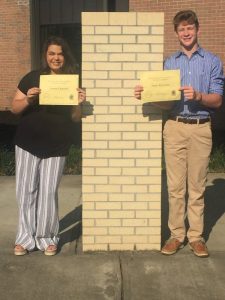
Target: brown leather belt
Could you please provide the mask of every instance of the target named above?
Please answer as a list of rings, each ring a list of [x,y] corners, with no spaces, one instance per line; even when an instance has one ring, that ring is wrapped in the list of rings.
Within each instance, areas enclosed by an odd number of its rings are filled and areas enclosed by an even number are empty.
[[[185,118],[183,117],[178,116],[174,117],[169,117],[170,120],[175,120],[173,121],[181,122],[187,124],[203,124],[207,122],[210,122],[210,117],[202,119]]]

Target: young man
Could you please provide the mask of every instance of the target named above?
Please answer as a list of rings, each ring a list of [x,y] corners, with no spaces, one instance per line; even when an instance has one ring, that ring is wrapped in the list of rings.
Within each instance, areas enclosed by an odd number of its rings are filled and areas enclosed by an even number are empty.
[[[196,14],[190,10],[185,10],[177,13],[173,19],[174,29],[182,50],[174,54],[165,61],[164,69],[180,69],[181,75],[181,101],[161,103],[156,105],[163,109],[170,109],[169,118],[165,125],[163,134],[166,165],[169,200],[169,217],[168,224],[171,234],[170,238],[166,242],[161,251],[162,254],[169,255],[176,253],[183,246],[184,240],[187,236],[191,250],[199,257],[207,257],[209,253],[202,235],[203,231],[204,201],[204,195],[208,166],[212,143],[211,133],[210,114],[213,110],[221,105],[222,99],[224,79],[223,75],[222,64],[218,57],[200,47],[198,43],[199,29],[199,23]],[[186,184],[188,188],[187,216],[189,223],[189,228],[186,234],[185,221],[185,204]],[[135,97],[140,99],[143,88],[140,86],[135,86]]]

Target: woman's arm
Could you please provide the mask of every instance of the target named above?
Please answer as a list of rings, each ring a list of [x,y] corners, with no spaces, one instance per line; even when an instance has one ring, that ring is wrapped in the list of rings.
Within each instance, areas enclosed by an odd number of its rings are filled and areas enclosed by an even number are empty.
[[[35,87],[34,87],[30,89],[29,89],[26,96],[24,93],[22,93],[18,88],[12,102],[12,107],[11,109],[12,113],[17,114],[19,114],[23,112],[28,106],[32,104],[37,100],[37,96],[39,95],[41,91],[39,88]]]

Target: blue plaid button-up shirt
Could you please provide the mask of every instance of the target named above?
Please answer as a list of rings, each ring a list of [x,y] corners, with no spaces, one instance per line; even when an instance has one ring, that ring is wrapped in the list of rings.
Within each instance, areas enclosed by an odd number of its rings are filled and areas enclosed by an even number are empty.
[[[223,90],[224,80],[222,63],[220,59],[215,55],[199,47],[196,52],[195,51],[189,59],[183,52],[179,51],[174,54],[165,61],[164,65],[164,69],[180,69],[181,75],[181,86],[191,86],[197,91],[208,94],[215,93],[221,95],[223,94]],[[176,102],[173,108],[172,107],[171,115],[176,116],[180,116],[194,118],[205,118],[209,116],[209,114],[213,112],[213,109],[205,107],[196,101],[189,101],[185,99],[182,92],[181,96],[181,100]]]

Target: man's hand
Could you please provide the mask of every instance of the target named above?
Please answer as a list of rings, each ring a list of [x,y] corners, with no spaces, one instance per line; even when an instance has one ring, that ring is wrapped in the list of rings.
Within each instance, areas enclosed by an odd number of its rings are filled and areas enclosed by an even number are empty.
[[[134,95],[136,99],[140,100],[141,98],[141,94],[143,91],[143,86],[139,85],[136,85],[134,89]]]
[[[189,86],[183,86],[182,88],[181,86],[179,90],[183,92],[184,97],[188,100],[201,101],[202,99],[202,94],[199,92],[195,90],[194,89],[193,87]]]

